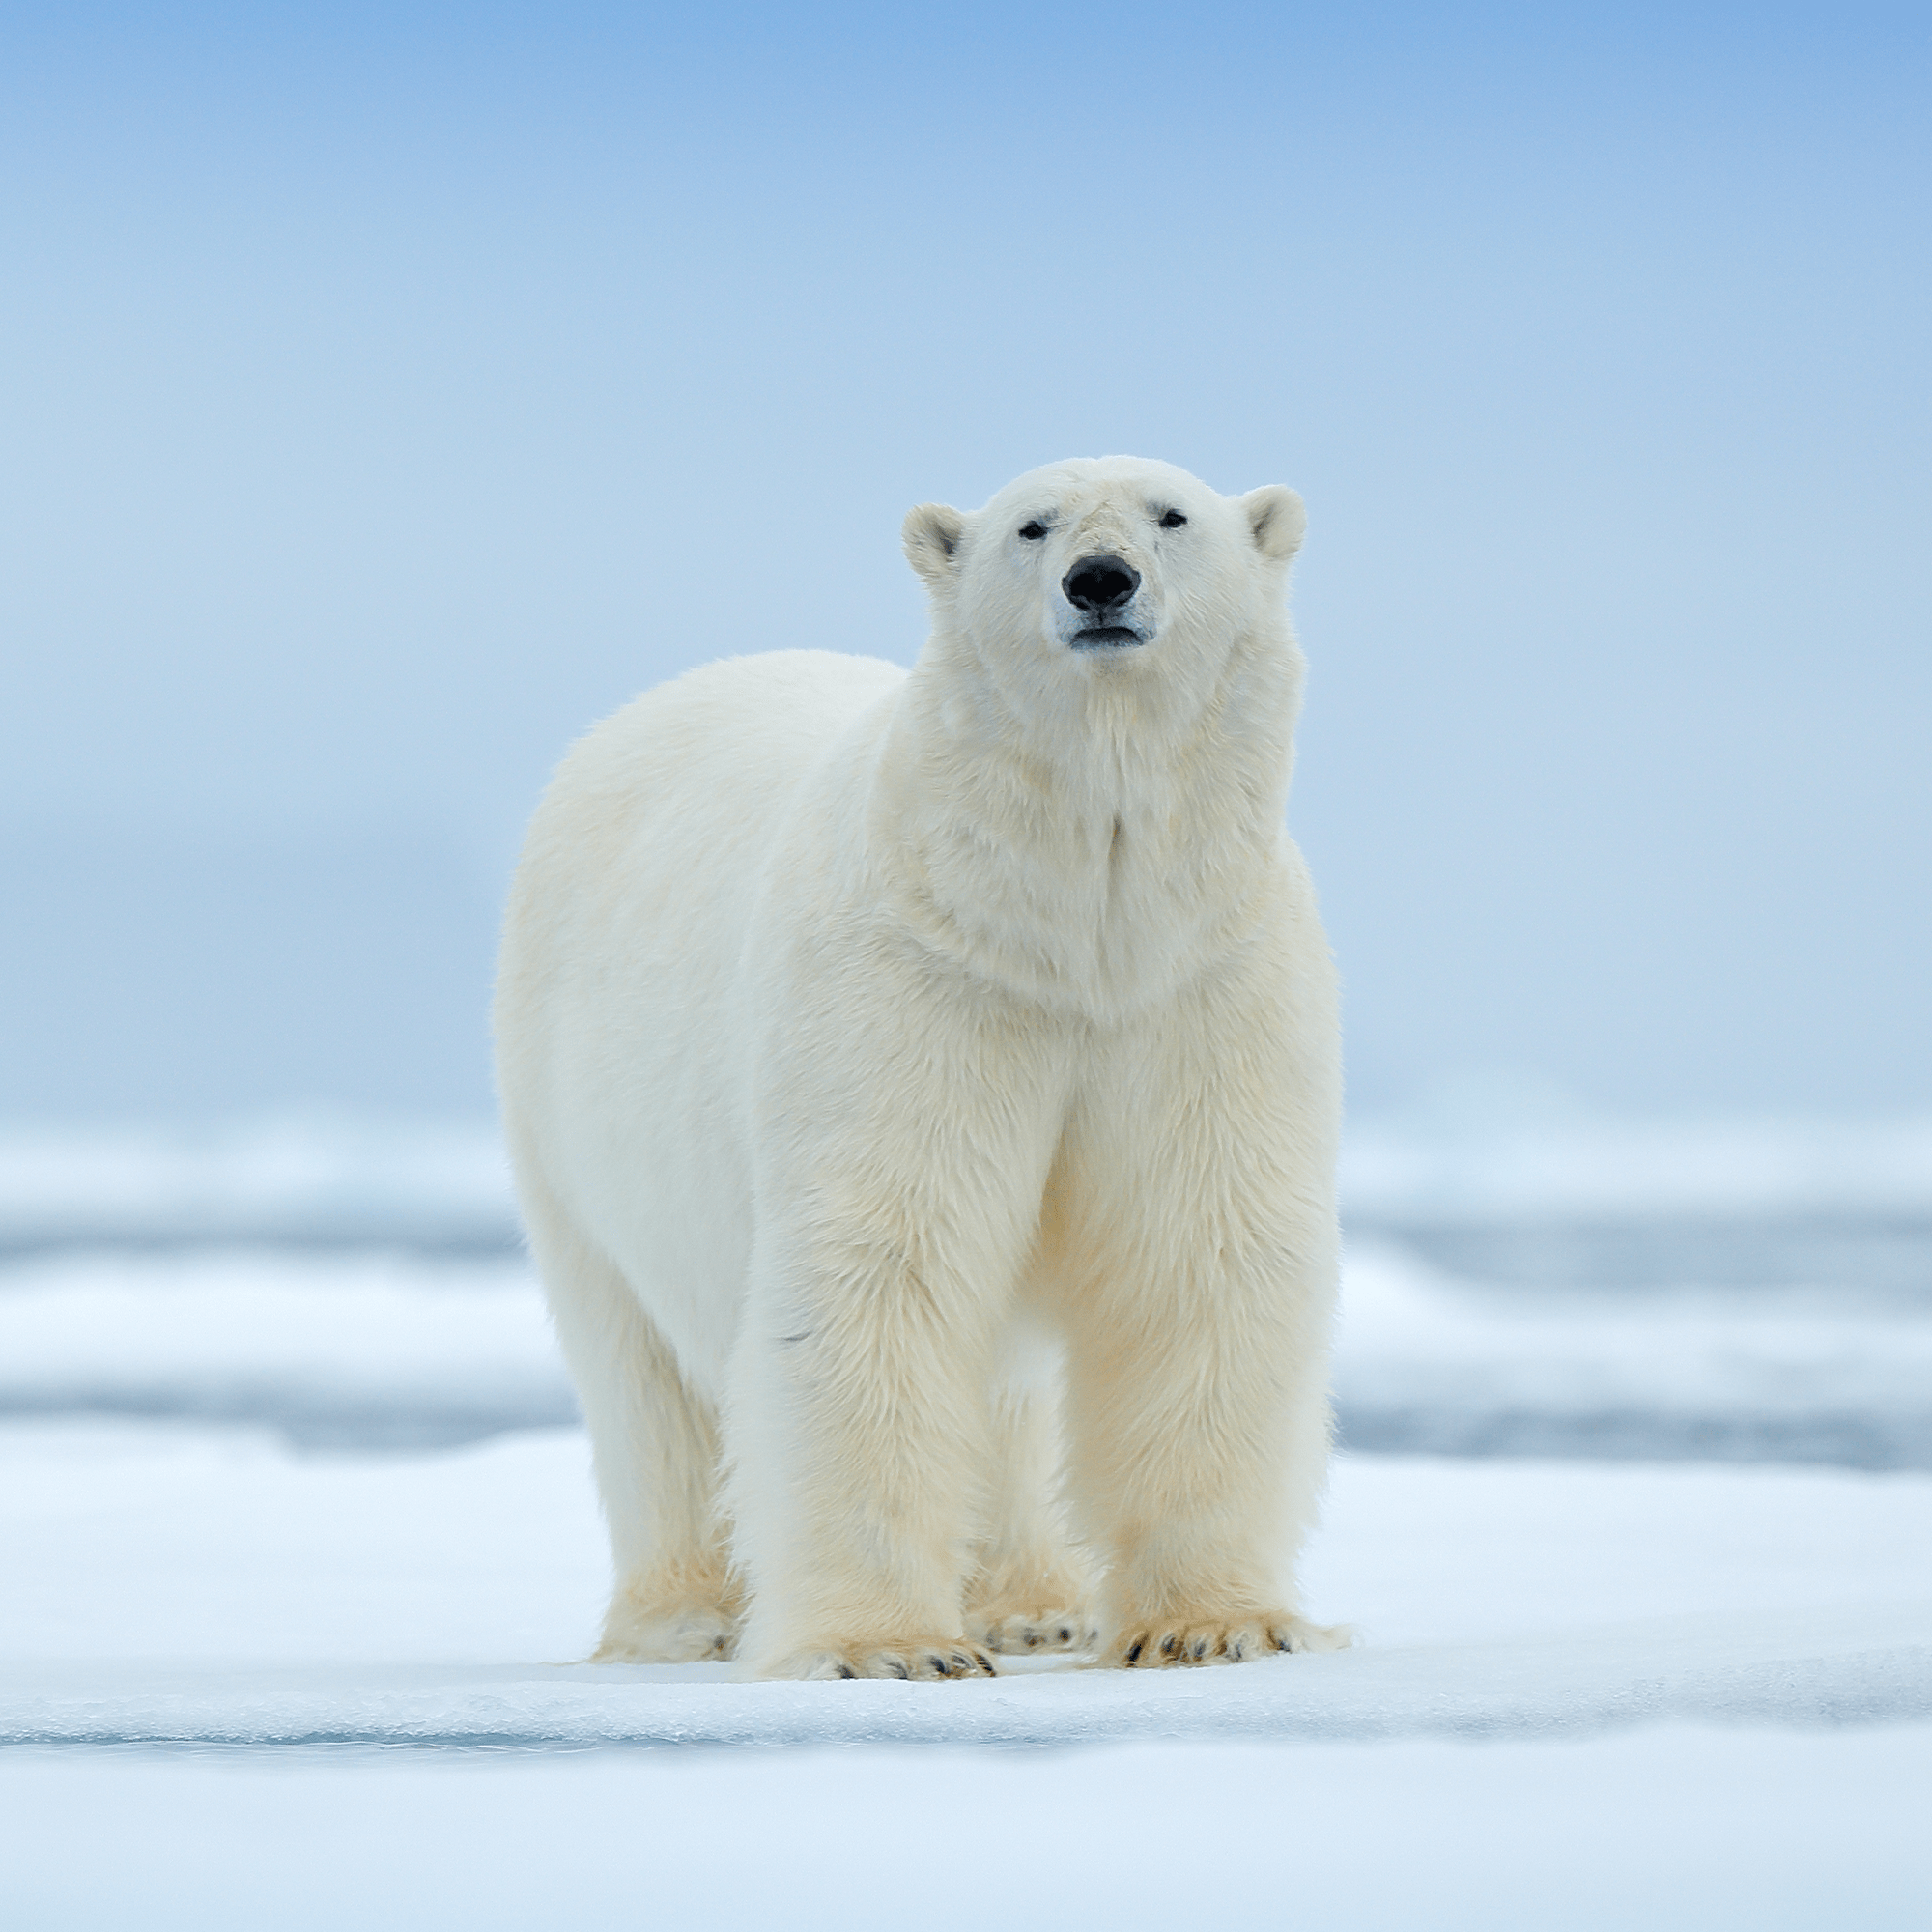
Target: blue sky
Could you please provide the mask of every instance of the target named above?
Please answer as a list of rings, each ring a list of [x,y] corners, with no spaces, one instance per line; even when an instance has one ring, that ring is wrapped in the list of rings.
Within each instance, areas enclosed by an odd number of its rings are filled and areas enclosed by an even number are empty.
[[[6,1113],[210,1111],[310,1102],[440,1109],[487,1103],[480,1024],[494,906],[521,821],[562,745],[633,691],[712,655],[798,643],[911,657],[923,615],[895,533],[912,500],[980,501],[1011,473],[1060,455],[1126,450],[1179,461],[1226,491],[1291,481],[1311,505],[1295,607],[1314,670],[1292,822],[1315,861],[1348,986],[1355,1098],[1380,1110],[1472,1082],[1542,1084],[1624,1109],[1896,1109],[1931,1098],[1932,596],[1927,590],[1927,23],[1922,10],[1120,8],[973,10],[332,9],[0,10],[0,642],[8,657],[0,840],[31,935],[0,990],[36,1021],[8,1047]]]

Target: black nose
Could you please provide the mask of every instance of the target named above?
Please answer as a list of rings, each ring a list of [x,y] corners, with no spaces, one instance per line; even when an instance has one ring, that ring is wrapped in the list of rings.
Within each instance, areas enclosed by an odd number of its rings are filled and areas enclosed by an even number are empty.
[[[1094,555],[1079,559],[1063,581],[1063,592],[1074,607],[1097,617],[1118,610],[1135,594],[1141,582],[1140,575],[1121,559],[1111,555]]]

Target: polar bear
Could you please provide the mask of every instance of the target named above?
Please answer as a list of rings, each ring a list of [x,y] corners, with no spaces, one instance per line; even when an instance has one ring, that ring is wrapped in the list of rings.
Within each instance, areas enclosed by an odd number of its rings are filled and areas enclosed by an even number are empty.
[[[1228,498],[1169,465],[1114,457],[1037,469],[972,514],[923,504],[905,518],[903,549],[930,594],[931,634],[912,671],[865,658],[793,650],[715,663],[637,698],[570,751],[534,817],[508,905],[496,1011],[500,1099],[528,1236],[588,1425],[617,1577],[597,1658],[656,1662],[734,1656],[751,1676],[925,1678],[992,1672],[998,1651],[1094,1648],[1119,1664],[1202,1663],[1339,1644],[1300,1615],[1293,1569],[1326,1473],[1340,1073],[1336,987],[1307,872],[1283,822],[1304,665],[1284,611],[1285,574],[1305,527],[1301,499],[1277,486]]]

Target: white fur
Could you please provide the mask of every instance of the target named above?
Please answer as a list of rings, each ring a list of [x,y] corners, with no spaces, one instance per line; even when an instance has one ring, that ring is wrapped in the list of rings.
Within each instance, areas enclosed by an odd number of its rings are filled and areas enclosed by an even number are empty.
[[[635,700],[572,750],[536,814],[509,905],[497,1012],[501,1098],[531,1240],[589,1424],[618,1577],[599,1656],[647,1661],[736,1654],[758,1675],[946,1675],[991,1667],[986,1649],[1088,1646],[1141,1663],[1226,1659],[1340,1641],[1299,1619],[1293,1571],[1326,1468],[1339,1062],[1332,969],[1304,867],[1282,824],[1302,670],[1281,598],[1303,515],[1292,491],[1225,498],[1170,466],[1113,458],[1065,463],[1021,477],[976,515],[924,505],[906,518],[906,552],[931,590],[933,631],[916,668],[794,651],[714,664]],[[1140,647],[1079,650],[1063,580],[1076,558],[1120,556],[1144,580],[1128,611]]]

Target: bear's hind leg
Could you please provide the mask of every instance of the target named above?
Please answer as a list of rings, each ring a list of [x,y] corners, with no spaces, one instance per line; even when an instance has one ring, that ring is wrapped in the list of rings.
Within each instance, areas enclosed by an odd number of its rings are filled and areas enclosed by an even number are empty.
[[[967,1634],[996,1653],[1030,1654],[1091,1651],[1098,1642],[1091,1567],[1084,1552],[1069,1541],[1058,1496],[1062,1458],[1058,1406],[1058,1350],[1037,1343],[1023,1355],[1018,1350],[992,1391],[987,1531],[965,1593]]]
[[[734,1655],[743,1606],[717,1519],[718,1431],[714,1412],[688,1387],[671,1350],[616,1266],[584,1240],[526,1172],[521,1177],[530,1241],[590,1435],[597,1486],[611,1543],[616,1579],[593,1662],[669,1662],[727,1659]]]

